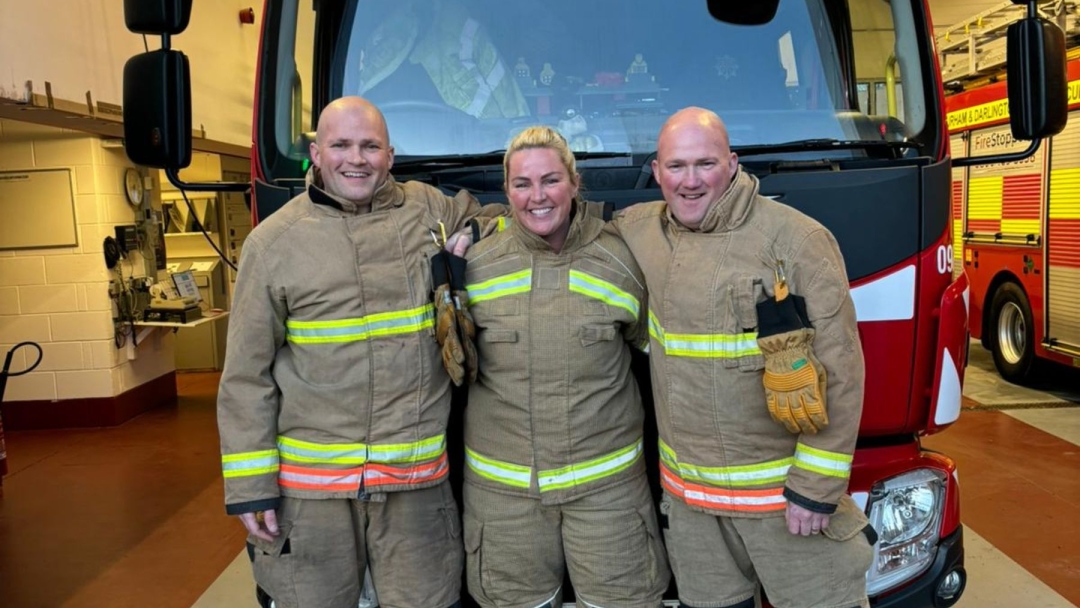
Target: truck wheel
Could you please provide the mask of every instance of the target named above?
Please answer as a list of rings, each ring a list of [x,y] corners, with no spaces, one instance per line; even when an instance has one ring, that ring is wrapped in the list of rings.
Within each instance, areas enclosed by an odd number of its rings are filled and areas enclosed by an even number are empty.
[[[1034,350],[1035,334],[1032,314],[1029,302],[1023,291],[1017,284],[1009,282],[1001,285],[995,293],[991,305],[991,320],[990,335],[991,349],[996,369],[1003,378],[1010,382],[1020,384],[1028,380],[1035,365],[1035,355]]]

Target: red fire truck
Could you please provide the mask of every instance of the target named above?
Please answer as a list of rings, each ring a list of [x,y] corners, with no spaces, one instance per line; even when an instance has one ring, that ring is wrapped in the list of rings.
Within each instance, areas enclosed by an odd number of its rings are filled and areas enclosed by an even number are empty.
[[[1012,382],[1022,383],[1047,360],[1080,368],[1080,123],[1075,110],[1080,109],[1080,53],[1072,52],[1068,66],[1068,100],[1072,120],[1061,133],[1046,141],[1031,157],[1018,161],[952,169],[953,228],[957,267],[966,273],[971,284],[970,331],[992,353],[999,375]],[[987,74],[1001,73],[1001,66],[960,65],[956,74],[944,73],[960,91],[945,99],[952,154],[956,158],[1020,152],[1029,144],[1012,138],[1006,82],[988,82]],[[980,36],[985,49],[1001,37],[999,24],[1010,16],[992,10],[966,23],[969,36]],[[1080,34],[1075,3],[1068,2],[1059,22],[1070,35]]]
[[[559,128],[578,154],[578,167],[589,198],[619,207],[662,197],[650,170],[659,129],[672,111],[693,105],[714,109],[723,117],[743,166],[760,178],[762,193],[812,215],[833,231],[844,254],[867,364],[865,404],[849,490],[880,535],[866,582],[874,606],[947,607],[959,600],[965,581],[956,466],[948,456],[922,448],[920,437],[943,430],[958,419],[967,343],[967,278],[953,275],[948,128],[928,5],[924,0],[795,0],[648,2],[644,0],[549,0],[544,2],[492,0],[266,0],[263,9],[251,156],[255,215],[265,217],[302,190],[317,110],[341,95],[361,95],[376,103],[385,114],[396,153],[394,173],[398,180],[421,179],[451,193],[466,187],[483,202],[503,200],[502,150],[518,131],[537,122]],[[164,168],[177,186],[213,189],[226,186],[184,184],[176,173],[191,151],[186,59],[163,36],[163,49],[134,57],[125,70],[125,124],[128,154],[136,163]],[[1041,137],[1061,129],[1044,98],[1054,83],[1019,71],[1015,81],[1028,83],[1024,108],[1013,120],[1027,137]],[[1029,68],[1064,52],[1045,22],[1032,18],[1016,26],[1025,42],[1012,54],[1013,64]],[[173,35],[184,29],[177,18],[143,15],[132,27],[135,32]],[[149,4],[180,8],[191,0],[158,3],[127,2],[128,13],[154,10]],[[868,100],[872,89],[891,99],[887,115]],[[639,375],[646,395],[647,373]]]

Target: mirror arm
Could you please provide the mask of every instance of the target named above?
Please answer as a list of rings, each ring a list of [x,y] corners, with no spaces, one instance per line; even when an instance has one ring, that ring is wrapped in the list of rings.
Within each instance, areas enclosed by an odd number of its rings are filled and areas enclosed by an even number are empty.
[[[227,192],[245,192],[250,189],[251,184],[243,182],[205,182],[187,183],[181,180],[177,170],[173,168],[165,168],[165,173],[171,183],[181,190],[187,191],[202,192],[218,191]]]
[[[1002,154],[987,156],[956,158],[952,159],[952,166],[957,168],[974,166],[995,163],[1015,162],[1024,160],[1032,156],[1038,149],[1042,140],[1038,138],[1032,140],[1028,148],[1021,152]]]

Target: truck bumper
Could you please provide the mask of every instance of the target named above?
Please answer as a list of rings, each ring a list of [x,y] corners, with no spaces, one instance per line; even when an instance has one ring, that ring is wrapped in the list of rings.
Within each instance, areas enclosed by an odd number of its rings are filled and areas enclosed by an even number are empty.
[[[960,526],[940,543],[935,560],[929,569],[907,586],[891,591],[871,599],[871,605],[875,608],[947,608],[954,605],[960,598],[965,588],[967,575],[964,568],[963,527]],[[959,588],[948,598],[942,596],[941,590],[946,577],[954,573],[959,577]]]

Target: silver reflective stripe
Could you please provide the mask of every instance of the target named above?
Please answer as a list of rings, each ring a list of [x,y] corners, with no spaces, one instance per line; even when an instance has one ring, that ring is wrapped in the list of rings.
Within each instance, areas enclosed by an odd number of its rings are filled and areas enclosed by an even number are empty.
[[[632,445],[609,454],[595,459],[554,470],[542,471],[538,474],[538,483],[541,492],[572,487],[612,475],[629,467],[641,454],[644,448],[640,439]]]
[[[531,468],[523,466],[506,463],[483,456],[466,447],[466,464],[476,473],[485,478],[516,487],[526,488],[530,486],[532,474]]]
[[[359,470],[347,471],[341,471],[341,475],[313,475],[305,474],[288,470],[281,470],[279,480],[284,481],[319,486],[344,485],[352,485],[359,486],[362,474]]]
[[[796,448],[795,459],[797,467],[824,475],[841,478],[849,477],[851,469],[852,456],[845,454],[832,452],[810,447],[800,443]]]
[[[476,284],[466,285],[470,306],[480,302],[514,294],[528,292],[531,288],[531,270],[525,270],[511,274],[497,277]]]

